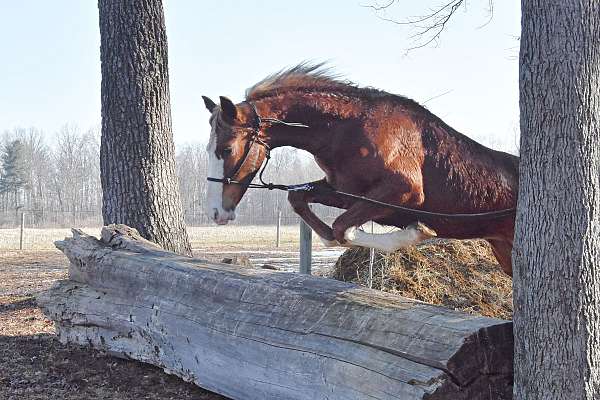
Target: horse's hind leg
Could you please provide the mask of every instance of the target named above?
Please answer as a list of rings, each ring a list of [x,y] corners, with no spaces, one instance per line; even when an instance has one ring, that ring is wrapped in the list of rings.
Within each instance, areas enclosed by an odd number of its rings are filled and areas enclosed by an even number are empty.
[[[424,240],[437,236],[435,232],[424,224],[419,222],[408,226],[404,229],[382,234],[370,234],[353,227],[348,228],[344,233],[344,237],[347,243],[351,245],[365,247],[374,248],[386,252],[392,252],[402,248],[416,244]]]
[[[506,274],[512,277],[512,252],[513,244],[508,241],[496,239],[487,239],[490,244],[493,252],[501,267]]]

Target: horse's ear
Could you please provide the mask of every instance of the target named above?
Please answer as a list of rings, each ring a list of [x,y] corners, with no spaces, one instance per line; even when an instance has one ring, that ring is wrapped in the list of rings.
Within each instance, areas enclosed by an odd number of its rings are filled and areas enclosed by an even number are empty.
[[[237,115],[237,109],[235,105],[229,98],[222,96],[220,96],[220,105],[225,117],[231,121],[235,120],[235,119]]]
[[[202,98],[206,107],[208,110],[211,114],[216,106],[216,105],[211,99],[206,96],[202,96]]]

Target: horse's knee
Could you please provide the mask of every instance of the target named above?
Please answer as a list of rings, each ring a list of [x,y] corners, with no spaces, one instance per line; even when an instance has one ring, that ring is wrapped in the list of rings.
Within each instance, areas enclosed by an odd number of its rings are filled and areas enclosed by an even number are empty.
[[[345,235],[348,228],[352,227],[351,226],[342,222],[339,217],[333,222],[332,226],[333,235],[336,241],[337,241],[342,244],[346,243]]]

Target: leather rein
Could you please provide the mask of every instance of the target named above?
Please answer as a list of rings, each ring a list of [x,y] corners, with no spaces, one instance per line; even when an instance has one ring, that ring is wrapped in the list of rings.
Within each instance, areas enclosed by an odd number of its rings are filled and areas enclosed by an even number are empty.
[[[338,195],[338,196],[361,201],[386,208],[417,216],[428,217],[434,217],[448,219],[492,219],[505,217],[515,214],[516,208],[485,212],[464,214],[460,213],[456,214],[450,214],[434,212],[410,208],[383,202],[363,196],[340,191],[330,188],[317,187],[311,183],[306,183],[291,185],[268,183],[264,181],[263,174],[266,169],[271,157],[270,156],[271,146],[260,137],[261,126],[265,123],[274,124],[279,124],[292,127],[309,128],[309,126],[298,122],[288,122],[273,118],[261,117],[258,113],[255,105],[251,102],[247,102],[253,109],[255,116],[254,126],[251,128],[252,132],[249,143],[246,149],[244,156],[235,169],[228,177],[221,178],[207,177],[208,181],[217,183],[242,185],[244,183],[234,179],[249,158],[253,146],[256,144],[263,146],[266,151],[266,160],[262,166],[259,173],[259,178],[260,184],[247,183],[247,188],[275,190],[279,190],[291,192],[319,192]]]

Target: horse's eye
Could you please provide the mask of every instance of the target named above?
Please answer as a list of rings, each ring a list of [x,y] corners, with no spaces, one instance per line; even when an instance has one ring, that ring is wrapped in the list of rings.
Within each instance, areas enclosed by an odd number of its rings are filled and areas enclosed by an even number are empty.
[[[224,156],[228,156],[232,153],[232,149],[231,147],[228,147],[224,148],[222,152]]]

